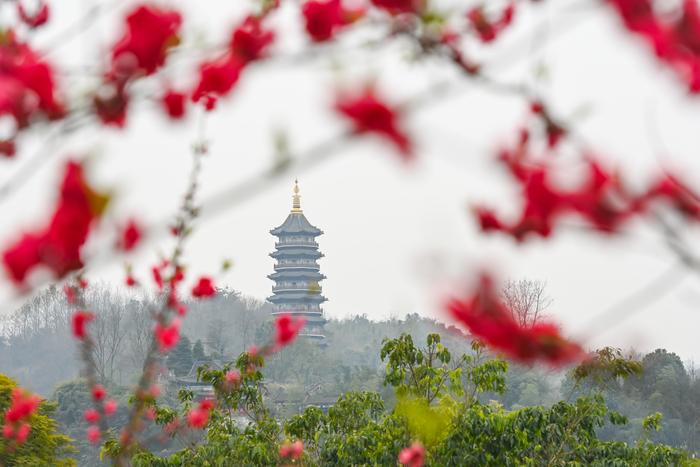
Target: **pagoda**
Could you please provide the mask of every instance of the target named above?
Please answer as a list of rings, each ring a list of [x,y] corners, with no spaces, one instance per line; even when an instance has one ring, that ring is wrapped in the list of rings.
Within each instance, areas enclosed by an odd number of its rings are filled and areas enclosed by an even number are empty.
[[[306,323],[299,336],[322,341],[326,338],[323,333],[323,327],[326,322],[321,305],[326,299],[321,293],[321,287],[318,283],[326,277],[319,272],[320,268],[316,261],[324,256],[318,249],[318,243],[314,240],[324,232],[312,225],[305,216],[301,208],[298,182],[295,180],[292,208],[284,223],[269,232],[279,240],[275,244],[275,251],[269,255],[276,260],[275,273],[266,276],[275,282],[272,288],[273,294],[267,300],[274,305],[273,315],[288,314],[304,318]]]

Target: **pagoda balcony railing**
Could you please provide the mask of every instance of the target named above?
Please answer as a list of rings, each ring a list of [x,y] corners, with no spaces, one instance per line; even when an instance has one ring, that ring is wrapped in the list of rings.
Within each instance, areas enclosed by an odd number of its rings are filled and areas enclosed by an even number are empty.
[[[317,242],[313,241],[306,241],[296,240],[292,241],[275,242],[275,248],[286,247],[311,247],[318,248],[319,246]]]
[[[302,292],[306,293],[310,295],[316,295],[321,293],[321,290],[319,286],[314,287],[298,285],[299,286],[283,285],[278,286],[273,286],[272,289],[273,292],[289,291],[292,292]]]
[[[275,270],[291,268],[308,268],[319,269],[319,264],[312,262],[305,263],[285,263],[273,265]]]

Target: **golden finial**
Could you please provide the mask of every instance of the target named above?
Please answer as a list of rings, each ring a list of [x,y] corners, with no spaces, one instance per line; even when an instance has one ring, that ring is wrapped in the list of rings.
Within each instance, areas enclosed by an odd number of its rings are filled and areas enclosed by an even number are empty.
[[[293,199],[293,205],[291,213],[292,212],[296,212],[301,213],[302,211],[300,205],[300,198],[299,191],[298,180],[295,179],[295,185],[293,191],[294,192]]]

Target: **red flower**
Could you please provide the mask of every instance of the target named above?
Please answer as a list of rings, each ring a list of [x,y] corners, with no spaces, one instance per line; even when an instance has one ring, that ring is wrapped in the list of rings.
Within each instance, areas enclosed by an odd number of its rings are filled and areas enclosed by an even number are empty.
[[[52,68],[33,50],[27,45],[19,41],[12,30],[6,30],[0,43],[0,68],[2,72],[0,76],[0,116],[8,115],[13,118],[18,129],[26,128],[35,117],[42,114],[50,119],[61,118],[65,113],[63,106],[57,99]]]
[[[583,357],[583,351],[579,345],[569,341],[562,337],[557,327],[550,323],[537,323],[529,327],[520,326],[514,319],[512,314],[503,303],[496,292],[492,281],[487,275],[482,275],[479,286],[472,296],[464,300],[453,300],[447,305],[452,317],[466,326],[474,337],[482,341],[494,349],[517,361],[528,364],[538,361],[546,362],[554,366],[558,366],[574,362]]]
[[[690,91],[694,93],[700,92],[700,11],[695,0],[687,0],[680,2],[681,6],[674,11],[657,12],[651,0],[608,0],[620,17],[628,31],[638,36],[648,43],[660,61],[667,64],[687,85]]]
[[[371,0],[372,4],[379,8],[383,9],[393,15],[396,15],[404,13],[411,13],[416,14],[422,11],[425,5],[425,0]]]
[[[84,412],[84,416],[85,420],[89,423],[95,423],[99,420],[100,416],[98,411],[94,409],[86,409]]]
[[[10,439],[14,439],[18,444],[22,444],[27,440],[32,426],[27,422],[30,418],[37,410],[41,402],[40,398],[17,387],[12,390],[10,401],[10,406],[5,413],[3,431],[3,437]]]
[[[139,283],[138,282],[134,277],[133,275],[129,274],[128,274],[125,280],[125,285],[126,283],[127,287],[132,287],[137,285]]]
[[[86,436],[89,442],[93,444],[98,444],[101,438],[101,433],[99,427],[93,425],[89,427],[88,428],[86,432]]]
[[[162,289],[164,284],[161,273],[159,267],[155,266],[152,269],[152,273],[154,281],[159,289]]]
[[[302,317],[293,318],[288,314],[278,315],[275,321],[276,333],[275,342],[277,347],[282,347],[287,345],[294,340],[299,332],[304,326],[305,322]]]
[[[171,119],[176,120],[182,119],[184,117],[186,108],[186,98],[185,94],[172,90],[168,90],[163,96],[161,100],[164,108]]]
[[[130,220],[126,226],[123,229],[121,233],[119,245],[120,248],[125,251],[129,251],[133,249],[139,242],[142,235],[141,230],[134,220]]]
[[[298,440],[292,443],[286,442],[281,445],[279,449],[279,454],[281,458],[299,459],[303,453],[304,446],[302,440]]]
[[[201,98],[210,97],[224,96],[228,94],[239,79],[240,73],[244,65],[242,61],[234,56],[228,55],[218,60],[203,63],[200,67],[199,72],[200,76],[199,81],[192,95],[193,101],[198,102]]]
[[[165,63],[167,50],[179,42],[178,33],[181,23],[181,16],[177,11],[160,9],[152,6],[141,5],[132,10],[126,18],[126,30],[123,36],[114,46],[112,50],[112,56],[113,72],[116,76],[125,75],[129,76],[138,70],[146,75],[152,74]]]
[[[17,0],[17,9],[18,15],[21,21],[31,28],[36,28],[46,23],[49,18],[49,8],[45,1],[40,0],[33,13],[33,14],[28,13],[25,8],[22,0]]]
[[[5,423],[16,423],[28,418],[38,409],[41,399],[35,395],[25,391],[18,387],[14,387],[11,393],[10,407],[7,410],[5,414]]]
[[[231,371],[226,372],[224,376],[224,380],[227,386],[232,387],[237,386],[240,382],[241,376],[239,372],[235,370],[229,370]]]
[[[333,38],[336,32],[342,27],[349,23],[356,18],[362,16],[363,12],[359,11],[355,12],[344,9],[340,0],[310,0],[305,2],[302,8],[302,12],[305,22],[305,28],[311,39],[316,42],[323,42]]]
[[[86,331],[86,325],[94,319],[95,317],[93,313],[88,311],[78,311],[73,314],[72,323],[72,331],[75,338],[81,339],[85,338],[87,334]]]
[[[15,439],[18,444],[23,444],[27,439],[30,433],[31,429],[31,425],[28,423],[22,423],[16,431],[15,435]]]
[[[263,57],[265,53],[265,49],[273,42],[275,35],[273,31],[263,29],[261,18],[254,16],[247,16],[243,22],[234,29],[230,43],[230,49],[233,54],[238,57],[245,63],[256,60]]]
[[[104,411],[107,416],[109,416],[113,415],[116,411],[118,407],[118,405],[116,401],[112,399],[108,400],[104,403]]]
[[[412,156],[412,142],[401,128],[398,121],[400,117],[398,110],[391,107],[380,99],[376,94],[373,88],[367,87],[362,93],[355,95],[346,95],[340,96],[336,103],[336,110],[351,120],[354,125],[355,132],[359,134],[368,133],[373,133],[389,139],[399,150],[406,160]]]
[[[92,391],[92,398],[97,401],[101,400],[105,397],[106,393],[105,387],[101,386],[103,385],[97,384],[93,386]]]
[[[501,31],[507,27],[512,21],[515,12],[513,2],[506,6],[497,20],[493,21],[487,18],[482,6],[478,6],[471,9],[467,14],[467,18],[482,42],[490,42],[497,38]]]
[[[192,295],[197,298],[205,298],[213,296],[216,292],[212,279],[208,277],[201,277],[193,288],[192,291]]]
[[[398,462],[403,465],[410,467],[423,467],[425,460],[425,450],[423,446],[420,442],[414,442],[408,447],[401,450],[398,457]]]
[[[3,252],[3,262],[11,277],[17,283],[23,283],[28,273],[41,264],[47,266],[58,278],[71,271],[83,266],[80,250],[87,239],[90,230],[95,221],[102,213],[109,199],[92,190],[85,180],[81,166],[74,162],[69,162],[66,168],[64,179],[61,187],[59,200],[48,226],[35,232],[26,234],[16,243]]]
[[[200,402],[199,406],[190,410],[187,414],[187,421],[189,426],[193,428],[203,429],[208,422],[210,413],[214,406],[214,402],[210,400],[206,399]]]
[[[155,333],[158,343],[161,352],[166,352],[173,348],[177,343],[179,339],[179,331],[181,323],[179,319],[173,319],[169,325],[165,326],[160,323],[157,323],[155,329]]]

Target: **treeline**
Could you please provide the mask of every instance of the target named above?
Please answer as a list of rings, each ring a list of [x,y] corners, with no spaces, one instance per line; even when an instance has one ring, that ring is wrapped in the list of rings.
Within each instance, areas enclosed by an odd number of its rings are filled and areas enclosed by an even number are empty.
[[[306,406],[328,404],[349,391],[369,391],[379,393],[389,408],[396,404],[395,391],[385,384],[386,366],[379,353],[385,339],[407,334],[422,343],[431,332],[440,334],[444,345],[458,355],[472,353],[469,339],[456,329],[414,314],[401,319],[371,321],[364,316],[328,321],[325,330],[327,338],[324,345],[300,340],[268,359],[261,370],[267,382],[266,399],[274,416],[280,418],[292,417]],[[642,419],[656,412],[662,413],[661,430],[649,434],[651,439],[695,452],[700,451],[700,378],[694,364],[684,364],[676,354],[658,350],[649,354],[636,356],[644,371],[625,380],[608,381],[604,386],[575,382],[569,370],[553,371],[541,367],[529,368],[511,364],[504,375],[506,391],[499,393],[487,391],[479,395],[480,402],[498,401],[507,411],[541,405],[550,406],[560,400],[574,401],[577,396],[602,393],[610,408],[630,418],[630,424],[601,426],[598,430],[602,438],[636,442],[640,436]],[[97,454],[84,440],[85,425],[81,412],[87,401],[87,394],[79,382],[81,366],[69,326],[70,310],[61,289],[53,287],[45,290],[1,321],[0,372],[9,375],[25,387],[58,401],[56,417],[61,427],[78,441],[83,466],[96,462]],[[209,300],[188,303],[189,310],[182,327],[185,334],[164,362],[173,375],[186,375],[196,362],[209,362],[213,365],[235,361],[239,354],[254,344],[260,345],[268,341],[273,334],[268,305],[225,289]],[[152,324],[150,312],[155,305],[153,297],[133,294],[94,283],[85,293],[86,307],[96,313],[91,334],[95,340],[95,358],[100,379],[116,395],[122,394],[121,411],[127,406],[127,389],[139,375]],[[178,387],[165,385],[165,397],[174,402]]]

